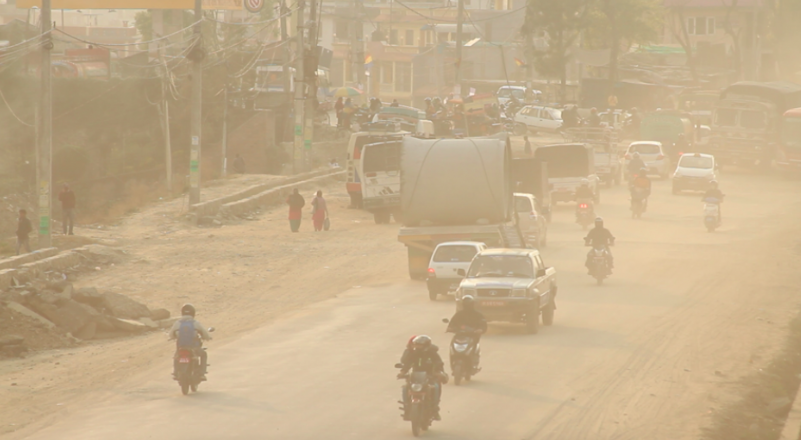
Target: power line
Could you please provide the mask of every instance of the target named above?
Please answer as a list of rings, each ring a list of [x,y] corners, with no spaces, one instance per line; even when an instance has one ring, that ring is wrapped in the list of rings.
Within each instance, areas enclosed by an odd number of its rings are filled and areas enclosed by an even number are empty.
[[[26,126],[31,127],[36,127],[34,126],[36,125],[27,123],[20,118],[14,111],[6,99],[2,91],[2,89],[0,89],[0,96],[11,114],[17,121]]]

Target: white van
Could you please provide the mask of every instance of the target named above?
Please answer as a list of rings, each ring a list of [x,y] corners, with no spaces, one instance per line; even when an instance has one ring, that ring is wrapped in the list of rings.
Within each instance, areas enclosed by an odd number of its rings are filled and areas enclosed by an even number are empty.
[[[466,272],[469,268],[472,260],[475,255],[487,248],[486,244],[479,242],[464,241],[444,242],[436,246],[429,263],[427,282],[429,297],[434,302],[439,294],[446,294],[457,289],[462,278],[458,273],[460,269]]]

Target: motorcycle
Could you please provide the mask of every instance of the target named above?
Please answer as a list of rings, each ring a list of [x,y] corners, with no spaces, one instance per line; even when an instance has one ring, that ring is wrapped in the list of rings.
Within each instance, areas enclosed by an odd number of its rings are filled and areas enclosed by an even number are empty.
[[[704,223],[708,232],[713,232],[721,225],[720,208],[721,199],[713,198],[707,198],[703,200],[704,204]]]
[[[468,381],[476,374],[482,370],[479,365],[480,359],[480,346],[476,341],[476,337],[482,331],[466,326],[462,326],[458,331],[448,330],[448,332],[455,333],[450,344],[450,363],[454,384],[459,386],[463,378]],[[448,323],[448,319],[443,319],[443,323]]]
[[[176,380],[181,388],[182,394],[187,395],[191,389],[192,392],[197,392],[199,384],[202,382],[201,378],[203,374],[200,363],[200,358],[197,354],[197,350],[206,350],[206,348],[200,346],[196,348],[178,347],[175,355],[174,380]],[[208,329],[209,332],[215,332],[213,327]]]
[[[631,204],[632,218],[640,219],[642,214],[646,211],[648,199],[647,195],[640,189],[632,189],[631,199]]]
[[[402,405],[399,409],[403,412],[402,417],[405,421],[411,422],[412,433],[416,437],[420,435],[421,431],[427,431],[434,420],[434,411],[432,394],[434,393],[433,386],[430,381],[435,379],[429,377],[426,372],[410,372],[398,378],[406,380],[406,384],[403,388],[403,400],[397,402]],[[399,369],[404,367],[399,363],[394,366]]]
[[[590,200],[577,200],[576,218],[576,222],[581,225],[584,230],[588,229],[589,226],[593,224],[595,219],[593,202]]]
[[[593,248],[590,252],[589,261],[589,274],[597,280],[597,284],[601,285],[606,277],[612,274],[608,249],[605,246],[593,245],[585,238],[585,246],[593,246]],[[608,245],[613,247],[614,243],[613,242]]]

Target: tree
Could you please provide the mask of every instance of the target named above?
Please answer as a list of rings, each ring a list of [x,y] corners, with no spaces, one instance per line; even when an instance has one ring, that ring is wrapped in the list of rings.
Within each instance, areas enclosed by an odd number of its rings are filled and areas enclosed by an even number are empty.
[[[629,47],[633,44],[647,44],[657,40],[661,17],[660,13],[661,9],[659,0],[596,0],[589,15],[586,39],[590,46],[607,47],[610,51],[610,56],[608,78],[612,85],[618,80],[618,67],[619,55],[622,48]]]
[[[687,26],[687,19],[685,13],[685,9],[687,5],[692,0],[677,1],[669,10],[671,22],[669,25],[670,32],[683,48],[685,52],[687,60],[687,64],[694,82],[697,84],[699,81],[694,50]]]
[[[726,34],[732,39],[733,49],[733,64],[737,80],[741,79],[742,73],[742,62],[741,41],[740,37],[742,32],[742,26],[737,26],[732,19],[732,15],[738,7],[739,0],[720,0],[727,10],[723,22],[723,27]]]
[[[547,40],[547,48],[539,49],[529,48],[535,60],[535,68],[542,74],[548,76],[556,76],[560,79],[561,87],[561,100],[565,103],[567,95],[567,67],[569,52],[580,35],[585,25],[588,11],[588,0],[528,0],[524,24],[520,32],[529,42],[533,35],[542,32]]]
[[[142,41],[149,41],[153,39],[153,28],[152,15],[150,11],[140,11],[135,16],[135,27],[142,37]],[[147,50],[146,46],[143,50]]]

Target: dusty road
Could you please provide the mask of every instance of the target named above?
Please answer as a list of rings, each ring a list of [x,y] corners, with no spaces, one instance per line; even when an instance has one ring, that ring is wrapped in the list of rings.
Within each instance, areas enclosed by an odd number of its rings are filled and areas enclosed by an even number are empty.
[[[443,419],[426,436],[444,439],[697,439],[716,409],[735,398],[735,380],[761,367],[781,341],[785,324],[798,308],[801,203],[797,202],[798,183],[729,171],[721,177],[723,191],[729,195],[724,206],[724,227],[710,235],[702,226],[699,195],[671,196],[668,182],[656,182],[647,215],[641,220],[631,220],[624,188],[607,189],[597,210],[617,237],[615,274],[600,288],[583,271],[582,230],[572,222],[572,208],[562,204],[555,212],[544,260],[559,270],[560,288],[555,325],[528,336],[517,326],[495,324],[482,340],[484,371],[465,387],[446,386],[443,395]],[[205,307],[225,306],[203,322],[218,327],[218,340],[210,343],[210,379],[197,394],[184,398],[169,377],[171,360],[165,355],[124,371],[113,384],[104,370],[91,390],[74,393],[82,402],[62,411],[49,427],[37,423],[6,437],[42,440],[141,439],[375,439],[410,438],[409,426],[398,418],[399,381],[394,380],[394,365],[409,334],[429,333],[443,349],[450,339],[439,320],[454,312],[451,300],[429,301],[422,284],[404,280],[403,247],[393,241],[391,224],[381,228],[365,220],[341,232],[360,247],[346,246],[337,235],[310,238],[312,252],[296,258],[282,270],[309,266],[297,260],[343,249],[327,259],[336,262],[338,271],[353,271],[347,276],[320,275],[321,267],[303,274],[281,273],[282,293],[288,282],[299,294],[295,306],[321,299],[347,284],[364,286],[300,310],[238,338],[226,338],[227,324],[240,331],[258,321],[246,310],[234,310],[256,299],[243,284],[199,288]],[[264,224],[283,214],[281,210],[253,223],[229,228],[227,234],[245,234],[245,228],[272,228]],[[252,243],[244,239],[238,247],[259,247],[279,259],[268,243]],[[163,355],[169,352],[153,336],[142,340]],[[223,262],[226,271],[243,271],[237,259]],[[307,297],[308,290],[328,278],[318,294]],[[220,300],[237,295],[241,288],[247,299]],[[277,243],[285,243],[278,232],[271,232]],[[342,255],[345,250],[368,258]],[[270,309],[254,302],[253,310]]]

